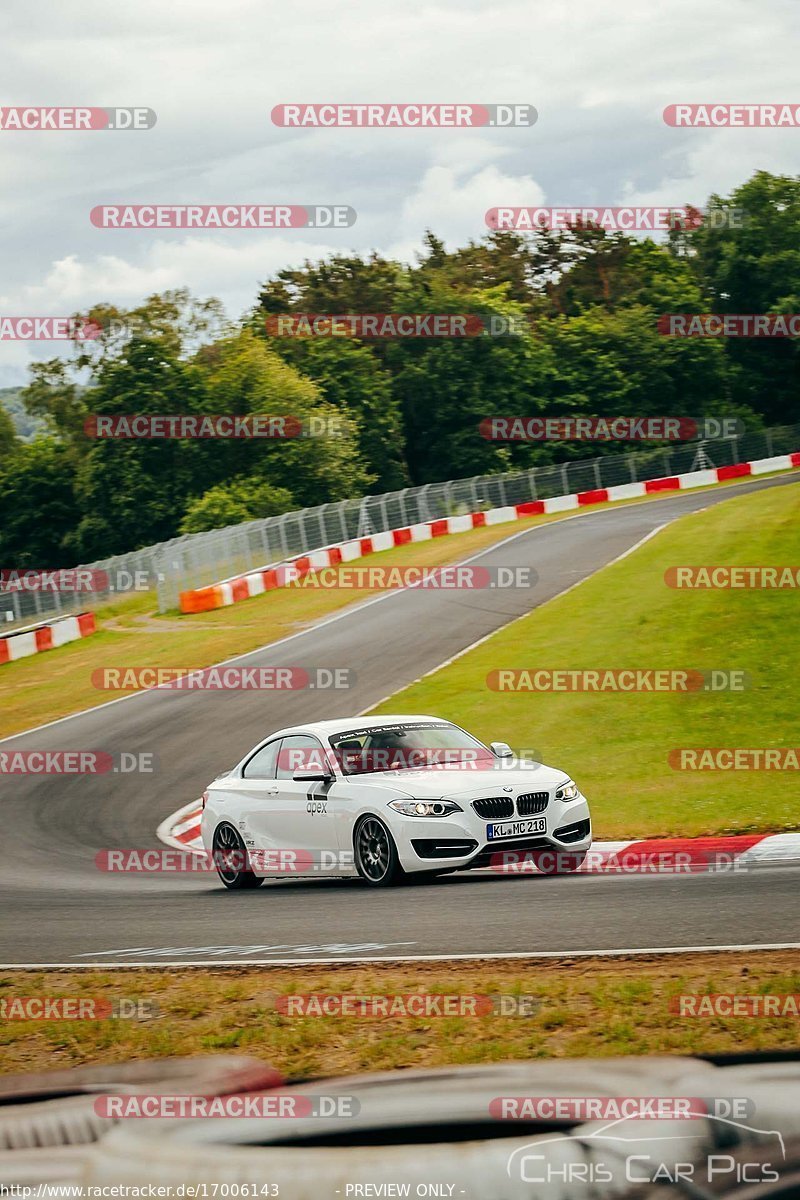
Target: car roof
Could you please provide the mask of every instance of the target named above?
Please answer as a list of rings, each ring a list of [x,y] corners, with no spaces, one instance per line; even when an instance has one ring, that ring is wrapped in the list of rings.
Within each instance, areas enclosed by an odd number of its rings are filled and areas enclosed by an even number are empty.
[[[269,738],[296,733],[309,733],[328,737],[333,734],[411,722],[444,722],[445,718],[420,714],[391,714],[371,717],[355,716],[293,725],[276,731]]]

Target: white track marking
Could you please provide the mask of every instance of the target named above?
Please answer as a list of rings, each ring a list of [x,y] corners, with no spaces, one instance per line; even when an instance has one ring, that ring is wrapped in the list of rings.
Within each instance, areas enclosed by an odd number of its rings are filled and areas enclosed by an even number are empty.
[[[0,964],[0,970],[62,969],[87,970],[100,968],[121,970],[142,967],[182,968],[193,967],[206,969],[210,967],[251,965],[276,967],[346,965],[368,962],[402,963],[407,962],[437,962],[460,961],[565,959],[601,957],[629,957],[711,953],[789,950],[800,950],[800,943],[764,943],[760,944],[661,947],[614,949],[506,952],[442,954],[363,956],[358,958],[252,959],[210,960],[206,959],[159,962],[149,959],[120,963],[98,960],[90,963],[62,962],[30,964]]]

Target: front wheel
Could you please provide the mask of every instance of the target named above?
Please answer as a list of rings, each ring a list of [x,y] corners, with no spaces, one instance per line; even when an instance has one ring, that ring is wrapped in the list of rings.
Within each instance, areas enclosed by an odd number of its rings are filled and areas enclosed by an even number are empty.
[[[233,890],[250,889],[258,887],[264,882],[263,878],[254,874],[251,870],[246,848],[237,830],[229,823],[222,823],[216,828],[213,838],[213,861],[220,879],[226,888]]]
[[[372,887],[389,887],[399,882],[405,874],[400,864],[395,843],[387,827],[376,817],[369,816],[360,821],[354,833],[355,863],[359,876]]]

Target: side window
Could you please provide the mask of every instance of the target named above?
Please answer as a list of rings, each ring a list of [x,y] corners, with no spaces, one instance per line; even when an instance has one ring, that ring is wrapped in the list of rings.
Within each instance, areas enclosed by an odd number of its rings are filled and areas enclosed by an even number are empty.
[[[243,777],[250,779],[274,779],[276,775],[276,767],[281,738],[264,745],[248,762],[243,771]]]
[[[313,770],[326,764],[325,752],[320,742],[313,736],[304,734],[287,736],[283,740],[278,762],[277,779],[292,780],[295,771],[300,769]]]

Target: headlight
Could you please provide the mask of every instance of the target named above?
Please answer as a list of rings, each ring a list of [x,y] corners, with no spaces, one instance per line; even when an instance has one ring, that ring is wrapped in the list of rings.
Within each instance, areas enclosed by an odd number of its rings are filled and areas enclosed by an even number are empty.
[[[577,799],[580,794],[579,790],[576,784],[570,780],[558,788],[555,794],[555,798],[559,800],[570,801]]]
[[[404,801],[399,799],[389,802],[388,806],[405,815],[413,817],[442,817],[455,812],[463,812],[460,806],[453,801],[445,800],[438,800],[426,801],[409,799]]]

